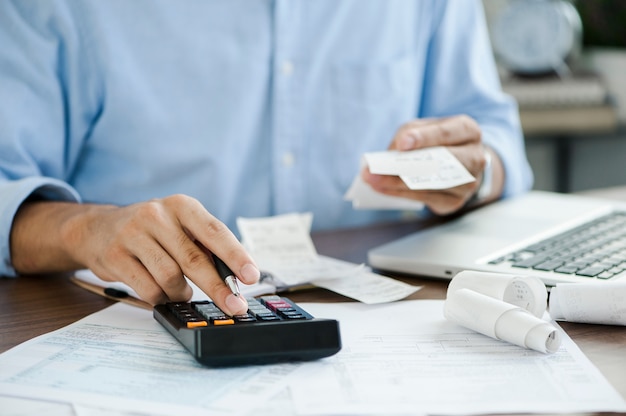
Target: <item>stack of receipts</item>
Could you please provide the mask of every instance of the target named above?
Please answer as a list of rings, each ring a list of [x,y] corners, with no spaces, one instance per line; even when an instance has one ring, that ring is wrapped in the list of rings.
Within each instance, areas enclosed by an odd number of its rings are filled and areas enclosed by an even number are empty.
[[[447,148],[439,146],[409,151],[389,151],[365,153],[363,157],[363,164],[367,166],[372,174],[399,176],[410,190],[441,190],[473,182],[475,179]],[[423,203],[403,198],[390,196],[381,194],[371,189],[361,178],[358,173],[351,186],[345,195],[346,200],[352,201],[354,208],[365,209],[423,209]]]
[[[320,255],[317,253],[310,235],[310,231],[313,217],[311,213],[291,213],[271,217],[255,218],[238,218],[237,225],[242,238],[242,242],[263,272],[260,284],[242,288],[243,293],[266,290],[268,285],[274,292],[292,289],[307,285],[311,285],[324,288],[367,304],[385,303],[405,298],[420,288],[372,272],[368,267]]]

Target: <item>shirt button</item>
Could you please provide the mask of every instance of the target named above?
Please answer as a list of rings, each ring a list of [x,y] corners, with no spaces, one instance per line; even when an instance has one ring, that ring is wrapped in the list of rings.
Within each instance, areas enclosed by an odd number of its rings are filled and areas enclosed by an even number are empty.
[[[295,162],[295,158],[293,154],[290,152],[286,152],[288,153],[284,153],[282,157],[282,162],[283,166],[288,167],[289,167],[293,166]]]
[[[281,71],[283,75],[288,76],[292,75],[294,71],[294,65],[292,61],[286,60],[288,61],[284,61],[281,66]]]

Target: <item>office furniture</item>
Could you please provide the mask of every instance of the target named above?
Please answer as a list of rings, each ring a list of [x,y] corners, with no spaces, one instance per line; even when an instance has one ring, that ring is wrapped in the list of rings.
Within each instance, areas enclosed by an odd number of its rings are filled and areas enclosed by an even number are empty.
[[[538,178],[535,188],[545,190],[560,192],[571,192],[577,190],[574,182],[575,152],[580,145],[598,138],[620,139],[625,133],[620,126],[615,105],[603,80],[594,73],[582,73],[578,75],[564,78],[555,77],[533,78],[503,78],[503,89],[518,101],[521,125],[526,141],[528,156]],[[547,145],[552,156],[549,158],[538,158],[535,149]],[[540,159],[550,168],[538,166]],[[609,186],[608,182],[597,186]]]
[[[0,353],[29,339],[65,326],[87,315],[111,305],[113,301],[95,295],[73,284],[63,275],[48,276],[25,276],[15,279],[0,279]],[[562,323],[560,324],[616,389],[626,398],[626,361],[624,353],[626,349],[626,327]],[[423,223],[412,222],[379,225],[362,228],[317,232],[312,235],[319,253],[358,263],[365,262],[367,249],[424,227]],[[423,289],[412,295],[411,299],[445,299],[448,282],[408,276],[394,276],[412,284],[424,285]],[[321,289],[290,293],[290,298],[297,302],[335,302],[352,301],[343,296]]]
[[[612,159],[619,158],[623,159],[623,150],[625,146],[626,127],[620,126],[612,131],[547,133],[525,134],[526,146],[528,157],[535,174],[535,189],[559,192],[575,192],[591,188],[612,186],[626,181],[626,173],[622,168],[621,163],[613,164]]]

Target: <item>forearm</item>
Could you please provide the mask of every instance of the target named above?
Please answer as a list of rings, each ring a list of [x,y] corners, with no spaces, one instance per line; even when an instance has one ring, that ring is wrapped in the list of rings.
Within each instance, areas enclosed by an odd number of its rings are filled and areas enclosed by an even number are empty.
[[[76,256],[79,246],[89,232],[88,220],[94,218],[97,214],[112,208],[111,206],[87,204],[80,204],[68,202],[25,202],[16,214],[11,231],[11,258],[13,266],[19,274],[50,273],[79,269],[86,267]]]

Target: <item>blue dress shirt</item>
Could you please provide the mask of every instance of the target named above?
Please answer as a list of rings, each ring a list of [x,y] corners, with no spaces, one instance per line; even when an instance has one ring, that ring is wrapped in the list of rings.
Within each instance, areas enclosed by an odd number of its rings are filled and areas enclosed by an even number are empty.
[[[235,230],[235,218],[265,216],[289,212],[313,212],[315,229],[351,226],[399,217],[400,212],[356,211],[342,198],[359,168],[362,153],[386,149],[399,125],[418,117],[439,117],[465,113],[479,121],[484,139],[502,158],[506,171],[505,196],[529,189],[532,177],[525,155],[515,102],[501,92],[479,0],[181,0],[2,0],[0,8],[0,275],[15,275],[10,262],[9,236],[12,219],[20,204],[31,195],[48,199],[124,204],[181,193],[196,197],[210,212]]]

